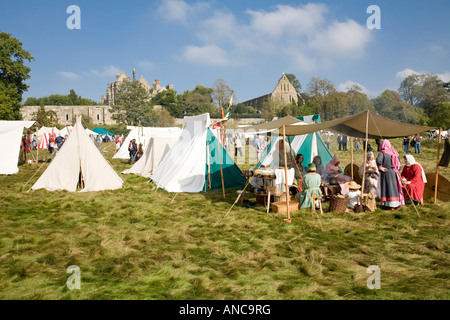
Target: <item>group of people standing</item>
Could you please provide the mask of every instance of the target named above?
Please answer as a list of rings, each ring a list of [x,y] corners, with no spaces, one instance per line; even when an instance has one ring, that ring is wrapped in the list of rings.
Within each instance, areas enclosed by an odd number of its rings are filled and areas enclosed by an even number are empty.
[[[409,146],[414,147],[415,153],[415,154],[419,154],[421,153],[420,144],[421,138],[419,134],[418,134],[414,136],[408,136],[403,138],[404,153],[407,154],[409,153]]]
[[[304,159],[303,155],[297,154],[294,161],[288,154],[288,166],[295,169],[294,187],[290,191],[299,198],[300,208],[313,208],[314,204],[313,200],[314,196],[319,199],[322,195],[322,190],[329,185],[339,185],[340,193],[350,197],[349,205],[352,209],[357,205],[356,196],[361,197],[361,191],[374,199],[379,197],[383,210],[395,210],[408,203],[423,204],[423,196],[425,184],[427,180],[423,168],[412,155],[406,154],[404,158],[404,165],[402,170],[399,154],[391,144],[389,140],[385,139],[379,145],[379,152],[376,158],[373,151],[369,151],[365,160],[360,167],[358,173],[364,181],[364,190],[358,191],[362,188],[349,176],[344,174],[340,168],[340,160],[336,154],[324,167],[320,156],[316,156],[306,169],[302,163]],[[284,162],[280,156],[280,166],[284,166]]]

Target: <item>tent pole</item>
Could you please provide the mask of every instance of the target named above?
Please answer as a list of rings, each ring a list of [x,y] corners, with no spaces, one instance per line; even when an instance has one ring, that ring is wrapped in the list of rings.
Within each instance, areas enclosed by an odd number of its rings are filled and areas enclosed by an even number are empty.
[[[219,163],[220,165],[221,178],[222,184],[223,198],[226,198],[225,192],[224,181],[223,175],[222,162],[220,147],[220,134],[218,129],[218,134],[219,136],[217,140],[218,146]]]
[[[437,158],[435,176],[435,190],[434,199],[434,203],[435,205],[437,201],[438,183],[438,179],[439,163],[440,151],[441,135],[442,129],[440,126],[439,130],[438,141]]]
[[[287,150],[286,140],[285,125],[283,125],[283,135],[284,155],[284,164],[285,178],[286,198],[287,211],[288,215],[287,219],[285,219],[283,220],[291,224],[290,209],[290,195],[288,183],[287,170],[287,153],[286,148]]]
[[[353,181],[354,179],[353,164],[354,163],[353,152],[353,137],[350,138],[351,146],[351,177]]]
[[[362,184],[361,193],[363,199],[365,182],[366,162],[367,156],[368,139],[368,129],[369,115],[369,111],[367,111],[366,122],[365,146],[363,163],[364,163],[363,169]]]

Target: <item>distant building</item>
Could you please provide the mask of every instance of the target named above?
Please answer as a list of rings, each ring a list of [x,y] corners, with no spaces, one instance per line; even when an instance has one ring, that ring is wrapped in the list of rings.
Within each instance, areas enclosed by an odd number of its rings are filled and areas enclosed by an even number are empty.
[[[280,100],[284,104],[288,104],[297,103],[298,99],[302,99],[301,95],[297,91],[284,73],[283,74],[274,90],[270,93],[253,99],[242,102],[245,106],[251,106],[256,110],[261,111],[264,102],[271,100],[269,99],[276,100]]]
[[[44,107],[46,111],[54,111],[58,120],[58,123],[62,125],[73,125],[75,122],[77,116],[81,116],[90,118],[93,124],[98,125],[103,125],[101,124],[110,125],[117,123],[112,119],[112,115],[110,111],[110,107],[108,106],[96,105],[98,106],[46,106]],[[38,106],[23,106],[21,109],[21,113],[24,120],[29,121],[33,120],[35,118],[33,116],[39,111],[40,107]]]
[[[106,96],[102,96],[101,99],[102,103],[106,105],[111,106],[114,102],[115,95],[119,85],[126,79],[131,81],[131,77],[127,76],[123,70],[122,73],[116,76],[116,81],[108,84],[107,87]],[[170,89],[174,89],[172,84],[170,84],[165,87],[160,86],[160,80],[156,79],[151,86],[142,76],[138,81],[147,91],[151,98],[155,96],[160,92]],[[133,68],[133,81],[137,80],[136,79],[136,72]]]

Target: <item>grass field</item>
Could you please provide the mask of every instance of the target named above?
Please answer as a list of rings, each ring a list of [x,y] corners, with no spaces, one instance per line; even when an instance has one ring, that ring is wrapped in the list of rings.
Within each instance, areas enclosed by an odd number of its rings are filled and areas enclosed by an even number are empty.
[[[450,204],[438,201],[436,205],[429,202],[419,208],[420,218],[410,205],[394,212],[378,211],[371,213],[326,213],[320,217],[305,209],[292,213],[292,224],[283,222],[284,214],[265,213],[265,207],[254,205],[254,197],[247,207],[238,205],[221,221],[237,197],[236,190],[228,190],[224,200],[220,191],[192,194],[173,194],[154,189],[154,185],[146,179],[133,175],[122,176],[125,182],[121,190],[90,193],[27,191],[38,178],[48,164],[22,165],[18,174],[0,177],[0,299],[266,299],[270,300],[329,299],[450,299],[449,225]],[[415,158],[428,172],[434,172],[436,160],[436,142],[422,143],[422,154]],[[66,270],[69,265],[78,265],[81,271],[81,290],[69,290],[66,285],[69,275]],[[367,289],[367,268],[372,265],[379,265],[381,273],[381,290]],[[118,173],[130,166],[126,160],[112,160],[113,144],[103,144],[104,154]],[[344,165],[349,163],[350,152],[336,151],[335,141],[331,147],[341,158]],[[355,155],[355,163],[360,165],[363,159],[362,152]],[[440,173],[449,178],[450,168],[440,168]],[[397,150],[402,151],[399,140],[393,140]],[[251,164],[240,166],[247,169]]]

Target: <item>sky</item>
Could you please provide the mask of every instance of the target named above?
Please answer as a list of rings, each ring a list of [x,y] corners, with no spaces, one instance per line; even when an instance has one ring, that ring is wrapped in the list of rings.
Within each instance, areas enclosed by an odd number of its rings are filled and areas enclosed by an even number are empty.
[[[345,91],[351,84],[358,84],[371,99],[388,89],[397,90],[405,77],[413,73],[434,73],[444,81],[450,81],[450,29],[449,24],[450,0],[409,1],[395,0],[298,1],[262,0],[193,1],[189,0],[130,1],[40,0],[0,0],[0,31],[12,34],[35,59],[27,64],[32,70],[27,83],[30,87],[22,98],[46,96],[52,94],[68,94],[72,88],[78,95],[100,102],[101,96],[106,94],[107,84],[115,81],[115,76],[123,71],[130,77],[134,68],[138,78],[143,77],[151,84],[158,78],[163,87],[171,83],[179,94],[198,85],[214,88],[217,79],[224,79],[236,95],[235,103],[241,102],[271,93],[284,73],[294,74],[301,84],[304,92],[312,76],[330,80],[339,91]],[[68,24],[74,23],[73,11],[66,12],[71,4],[80,8],[80,29],[69,29]],[[379,8],[378,20],[375,11],[367,9],[374,4]],[[369,28],[377,23],[379,28]]]

